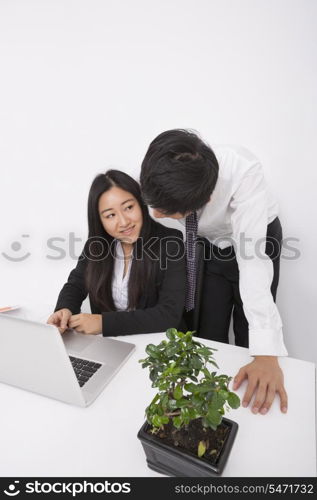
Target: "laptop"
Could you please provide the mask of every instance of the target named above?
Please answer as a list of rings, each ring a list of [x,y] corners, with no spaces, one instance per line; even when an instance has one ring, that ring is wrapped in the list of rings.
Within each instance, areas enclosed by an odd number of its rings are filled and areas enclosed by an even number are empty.
[[[61,335],[58,329],[54,326],[0,314],[0,382],[8,384],[77,406],[84,407],[90,405],[119,370],[135,349],[135,345],[127,342],[107,338],[100,336],[79,334],[73,330],[68,330]]]

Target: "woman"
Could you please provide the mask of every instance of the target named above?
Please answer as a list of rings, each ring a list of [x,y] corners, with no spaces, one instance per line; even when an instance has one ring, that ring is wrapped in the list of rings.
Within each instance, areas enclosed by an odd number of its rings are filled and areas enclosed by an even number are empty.
[[[110,170],[95,177],[90,190],[88,201],[88,215],[89,237],[75,269],[70,274],[68,280],[60,292],[55,310],[47,322],[57,326],[62,334],[68,327],[85,334],[101,334],[109,336],[165,331],[169,327],[178,327],[181,321],[184,303],[185,281],[184,249],[181,232],[164,226],[151,219],[147,208],[142,199],[138,183],[128,175],[118,170]],[[89,294],[91,314],[80,313],[81,304]]]

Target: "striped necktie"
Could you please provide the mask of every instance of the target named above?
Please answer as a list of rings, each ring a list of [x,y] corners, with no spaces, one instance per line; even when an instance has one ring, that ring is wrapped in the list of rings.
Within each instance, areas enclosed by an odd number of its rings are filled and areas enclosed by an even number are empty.
[[[186,287],[185,308],[187,312],[193,309],[195,304],[196,274],[196,247],[195,243],[197,235],[198,225],[197,214],[198,213],[194,212],[187,216],[185,221],[186,235]]]

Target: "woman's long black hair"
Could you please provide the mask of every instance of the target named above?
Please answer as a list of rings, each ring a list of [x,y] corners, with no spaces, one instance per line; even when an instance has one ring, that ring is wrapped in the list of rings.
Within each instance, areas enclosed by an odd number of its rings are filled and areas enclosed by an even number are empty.
[[[138,247],[143,245],[154,233],[153,228],[154,222],[151,218],[147,207],[142,199],[139,185],[134,179],[125,173],[118,170],[109,170],[105,173],[96,176],[91,186],[88,199],[88,219],[89,237],[84,250],[85,255],[88,260],[86,271],[86,286],[91,299],[102,312],[112,311],[116,310],[112,294],[112,280],[114,265],[115,240],[106,232],[102,224],[99,213],[99,199],[102,194],[115,186],[132,194],[141,207],[143,218],[143,225],[137,243]],[[147,255],[143,254],[141,259],[133,258],[128,286],[128,311],[136,308],[140,297],[153,279],[153,263]],[[135,258],[136,242],[132,253]]]

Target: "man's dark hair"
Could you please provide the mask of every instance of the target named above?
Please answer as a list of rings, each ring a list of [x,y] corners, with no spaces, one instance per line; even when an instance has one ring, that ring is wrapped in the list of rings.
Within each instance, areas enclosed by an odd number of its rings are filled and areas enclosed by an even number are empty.
[[[188,130],[176,129],[164,132],[157,136],[151,143],[142,163],[140,180],[143,197],[146,203],[168,215],[178,212],[183,214],[200,209],[208,202],[217,182],[219,167],[217,159],[211,148],[201,140],[197,134]]]

